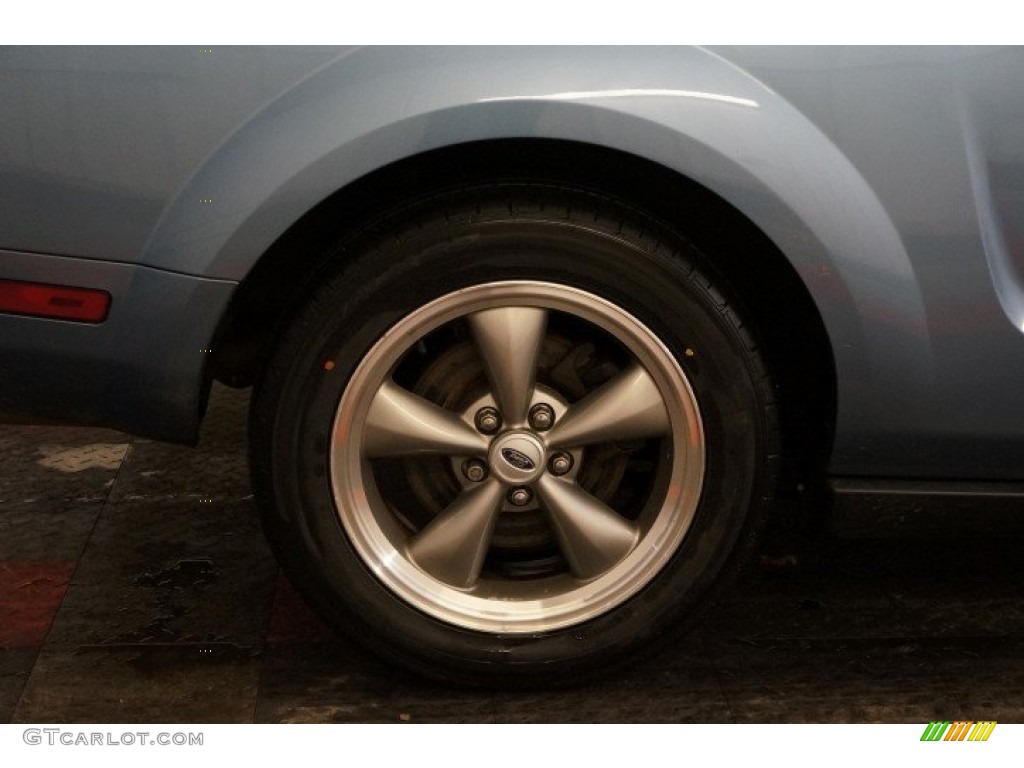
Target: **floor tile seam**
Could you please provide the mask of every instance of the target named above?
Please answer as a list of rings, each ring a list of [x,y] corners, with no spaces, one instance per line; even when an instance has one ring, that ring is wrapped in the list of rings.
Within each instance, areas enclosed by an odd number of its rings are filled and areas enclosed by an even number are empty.
[[[134,438],[129,438],[128,446],[114,474],[96,517],[93,522],[79,552],[74,568],[69,576],[67,586],[51,617],[43,642],[38,651],[20,692],[12,714],[12,720],[16,719],[19,710],[21,709],[25,692],[32,677],[36,672],[36,668],[43,651],[48,645],[48,641],[64,603],[79,571],[86,552],[98,525],[106,510],[123,468],[131,453],[134,442]]]

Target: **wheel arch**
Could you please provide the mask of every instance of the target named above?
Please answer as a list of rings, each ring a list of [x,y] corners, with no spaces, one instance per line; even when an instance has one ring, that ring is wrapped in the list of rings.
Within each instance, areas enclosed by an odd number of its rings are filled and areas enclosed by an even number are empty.
[[[210,367],[215,378],[234,386],[247,386],[258,376],[285,321],[296,311],[329,258],[330,247],[342,233],[355,229],[396,206],[464,186],[500,181],[563,185],[583,188],[642,209],[670,225],[709,257],[709,267],[734,290],[765,349],[780,391],[785,449],[784,488],[820,474],[828,458],[836,412],[835,359],[822,316],[797,271],[770,238],[737,209],[699,183],[656,163],[621,151],[579,142],[541,139],[501,139],[450,146],[406,158],[367,175],[341,189],[314,207],[280,237],[243,279],[220,326]]]
[[[824,424],[836,423],[835,455],[845,459],[858,453],[858,432],[885,427],[873,422],[872,387],[883,383],[910,391],[933,370],[926,318],[917,279],[894,223],[860,173],[822,131],[781,96],[723,58],[699,48],[674,49],[532,49],[501,56],[475,49],[360,49],[333,62],[275,100],[227,138],[167,208],[147,244],[143,261],[154,266],[243,282],[235,308],[247,306],[253,285],[273,285],[270,309],[287,306],[315,266],[320,235],[438,188],[523,165],[546,179],[598,185],[594,188],[652,209],[680,229],[699,229],[713,246],[751,238],[768,256],[737,258],[715,254],[751,304],[771,305],[761,315],[800,334],[778,341],[783,368],[807,372],[806,381],[790,385],[803,394],[810,385],[830,404],[811,413]],[[217,335],[217,375],[246,368],[235,359],[252,359],[253,332],[240,342],[233,310]],[[718,229],[700,226],[685,208],[696,199],[716,201]],[[792,304],[804,308],[809,322],[779,323]],[[801,345],[811,326],[826,354],[808,353]],[[764,264],[773,278],[781,274],[788,288],[762,282]],[[824,464],[832,436],[817,441]],[[645,175],[673,180],[667,187],[649,182]],[[667,199],[646,192],[658,188]]]

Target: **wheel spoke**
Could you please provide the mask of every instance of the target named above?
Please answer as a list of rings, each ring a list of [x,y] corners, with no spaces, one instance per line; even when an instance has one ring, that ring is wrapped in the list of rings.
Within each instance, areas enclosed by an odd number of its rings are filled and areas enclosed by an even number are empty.
[[[525,421],[534,387],[538,354],[543,340],[547,317],[547,310],[531,307],[503,307],[473,313],[468,319],[477,347],[482,357],[495,399],[506,423],[517,424]]]
[[[410,542],[407,549],[408,555],[420,568],[441,581],[460,588],[467,588],[476,583],[490,543],[492,532],[502,506],[503,488],[499,481],[492,479],[460,495]]]
[[[669,432],[670,426],[668,414],[662,397],[653,379],[641,365],[634,363],[615,377],[570,407],[548,435],[549,447],[573,447],[599,442],[608,442],[658,436]]]
[[[639,533],[636,527],[609,508],[605,504],[570,481],[544,476],[536,486],[542,502],[548,512],[563,554],[575,576],[585,579],[600,575],[617,563],[635,547]]]
[[[471,455],[487,453],[487,439],[478,433],[455,414],[402,388],[389,379],[378,390],[371,404],[364,428],[362,452],[368,458],[375,458],[430,453]]]

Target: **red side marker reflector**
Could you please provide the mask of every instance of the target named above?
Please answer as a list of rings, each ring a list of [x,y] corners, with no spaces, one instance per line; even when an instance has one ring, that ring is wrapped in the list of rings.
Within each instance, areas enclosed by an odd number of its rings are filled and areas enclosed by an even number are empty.
[[[111,301],[111,296],[106,291],[10,280],[0,280],[0,312],[95,323],[100,323],[106,319]]]

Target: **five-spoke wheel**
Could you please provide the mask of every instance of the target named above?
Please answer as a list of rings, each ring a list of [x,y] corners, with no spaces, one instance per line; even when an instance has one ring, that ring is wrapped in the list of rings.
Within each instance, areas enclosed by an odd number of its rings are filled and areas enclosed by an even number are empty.
[[[752,543],[772,483],[777,452],[772,387],[748,330],[727,298],[729,291],[702,272],[703,257],[674,232],[635,209],[580,190],[524,184],[496,184],[447,193],[393,212],[337,242],[308,302],[290,321],[253,396],[251,467],[268,537],[290,577],[325,619],[390,660],[445,680],[508,685],[574,679],[651,652],[706,607]]]
[[[682,368],[648,328],[620,307],[579,289],[545,282],[514,281],[483,284],[444,295],[402,319],[373,346],[354,374],[338,405],[330,451],[331,480],[338,514],[359,555],[391,591],[425,613],[460,626],[486,631],[537,632],[584,621],[629,599],[659,571],[688,531],[699,497],[704,470],[704,441],[698,406]],[[431,471],[387,459],[438,456],[432,470],[458,479],[440,509],[427,509],[387,473]],[[407,361],[423,346],[442,357],[461,347],[472,347],[463,364],[480,374],[451,379],[433,392],[435,400],[415,391],[421,365]],[[560,389],[557,369],[582,346],[604,360],[604,380],[580,395]],[[509,536],[500,551],[491,552],[496,529],[503,518],[521,516],[531,510],[550,528],[550,546]],[[588,463],[627,465],[643,461],[611,487],[589,482]]]

